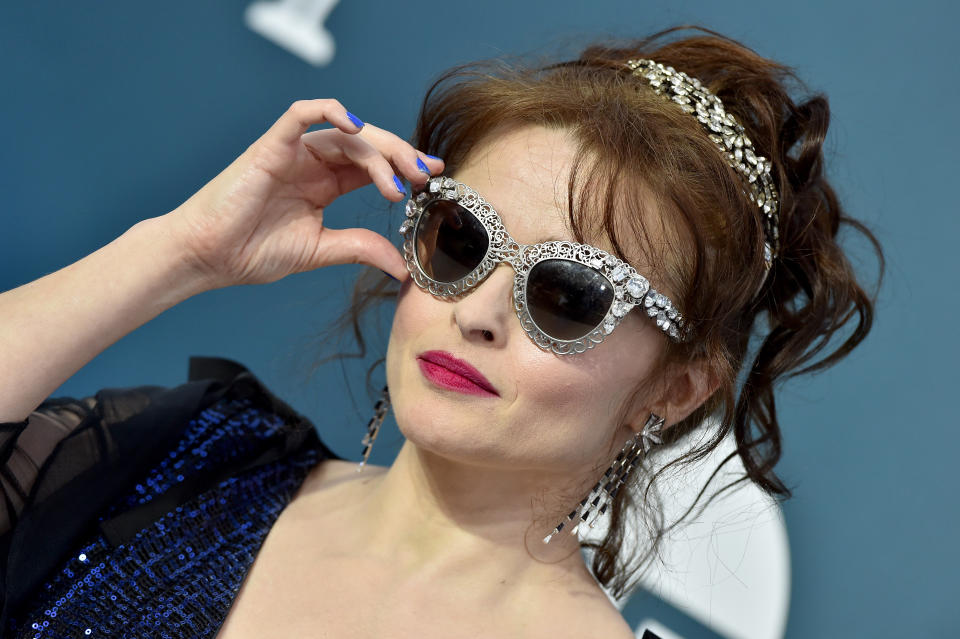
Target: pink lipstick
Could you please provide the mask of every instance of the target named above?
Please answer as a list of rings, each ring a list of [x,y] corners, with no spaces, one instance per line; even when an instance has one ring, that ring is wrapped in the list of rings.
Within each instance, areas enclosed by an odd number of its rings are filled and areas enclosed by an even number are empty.
[[[446,351],[430,350],[417,355],[417,361],[424,376],[438,386],[470,394],[482,396],[499,396],[497,390],[479,371],[467,362],[455,357]]]

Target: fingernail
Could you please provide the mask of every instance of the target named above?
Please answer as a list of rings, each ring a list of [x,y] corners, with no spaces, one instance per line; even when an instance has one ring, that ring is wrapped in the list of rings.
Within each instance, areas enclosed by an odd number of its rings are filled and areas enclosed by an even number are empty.
[[[400,179],[394,174],[393,180],[398,191],[402,194],[406,195],[406,190],[403,185]]]
[[[442,161],[443,161],[441,158],[427,154],[425,154],[426,156],[427,157],[433,160]]]
[[[428,175],[431,175],[431,172],[421,159],[418,157],[416,161],[418,169],[422,172]]]
[[[384,272],[381,268],[381,272],[382,272],[393,280],[395,281],[399,281],[399,280],[390,274],[385,271]]]
[[[348,111],[346,113],[347,116],[356,127],[361,128],[364,126],[364,122],[354,115]]]

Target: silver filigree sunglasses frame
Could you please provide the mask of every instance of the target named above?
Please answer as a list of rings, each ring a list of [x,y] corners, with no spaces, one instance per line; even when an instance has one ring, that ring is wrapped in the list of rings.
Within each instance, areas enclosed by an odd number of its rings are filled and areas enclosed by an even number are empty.
[[[496,210],[470,187],[449,177],[437,176],[428,180],[425,190],[412,196],[406,203],[406,218],[398,231],[404,236],[403,251],[407,268],[413,280],[421,288],[439,297],[455,297],[463,294],[483,281],[500,262],[510,263],[515,272],[513,297],[515,311],[526,333],[539,348],[561,355],[581,353],[599,344],[615,329],[630,310],[638,306],[676,343],[689,338],[689,331],[683,317],[667,297],[653,289],[646,278],[618,257],[591,245],[567,241],[551,241],[528,245],[520,244],[510,236]],[[531,317],[526,301],[526,284],[531,268],[546,259],[566,259],[588,266],[603,275],[614,289],[614,299],[602,322],[583,337],[572,340],[557,339],[544,332]],[[430,278],[420,266],[415,252],[415,232],[426,205],[439,198],[456,202],[478,219],[488,234],[488,249],[479,265],[462,278],[452,283],[440,282]]]

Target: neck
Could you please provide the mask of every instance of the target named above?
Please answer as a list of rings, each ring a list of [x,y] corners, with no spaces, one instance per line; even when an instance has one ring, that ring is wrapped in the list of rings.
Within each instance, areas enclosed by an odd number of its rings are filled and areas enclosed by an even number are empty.
[[[535,582],[539,579],[589,580],[596,585],[586,568],[576,538],[564,531],[545,545],[542,540],[560,518],[545,511],[545,497],[552,495],[566,478],[544,476],[542,470],[505,473],[503,469],[459,463],[418,447],[407,439],[391,468],[371,479],[353,506],[351,521],[351,541],[369,557],[380,557],[406,575],[436,579],[467,576],[494,584]]]

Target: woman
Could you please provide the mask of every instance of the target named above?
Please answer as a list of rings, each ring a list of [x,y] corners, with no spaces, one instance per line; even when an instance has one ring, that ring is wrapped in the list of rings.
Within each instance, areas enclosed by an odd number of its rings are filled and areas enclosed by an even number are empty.
[[[664,532],[653,483],[667,467],[703,457],[732,430],[749,479],[773,495],[790,496],[773,471],[781,449],[772,385],[785,377],[831,365],[864,339],[874,309],[835,238],[841,222],[873,235],[844,213],[823,173],[821,149],[829,118],[826,99],[818,95],[798,104],[787,93],[791,71],[714,32],[662,43],[671,29],[623,46],[590,46],[577,60],[538,68],[468,65],[445,74],[427,94],[411,144],[352,115],[336,100],[299,100],[230,166],[172,213],[140,222],[107,246],[71,266],[0,296],[5,372],[1,410],[6,518],[3,522],[4,626],[10,636],[557,636],[633,636],[598,584],[622,595],[653,556]],[[368,427],[360,466],[329,451],[310,424],[235,362],[193,357],[189,382],[181,386],[105,389],[90,399],[44,398],[97,353],[164,310],[199,292],[234,285],[272,282],[292,273],[350,261],[377,267],[361,279],[345,323],[382,298],[397,302],[386,357],[386,390]],[[370,182],[392,203],[407,200],[402,249],[370,230],[324,228],[323,209],[340,195]],[[406,441],[389,468],[365,466],[381,420],[390,404]],[[607,515],[610,529],[586,566],[575,530]],[[719,418],[711,441],[676,459],[677,443],[711,416]],[[626,524],[644,524],[650,536],[633,556],[620,548]],[[856,328],[837,349],[809,363],[856,314]],[[752,331],[761,332],[758,350],[749,352]],[[334,128],[306,132],[323,121]]]

